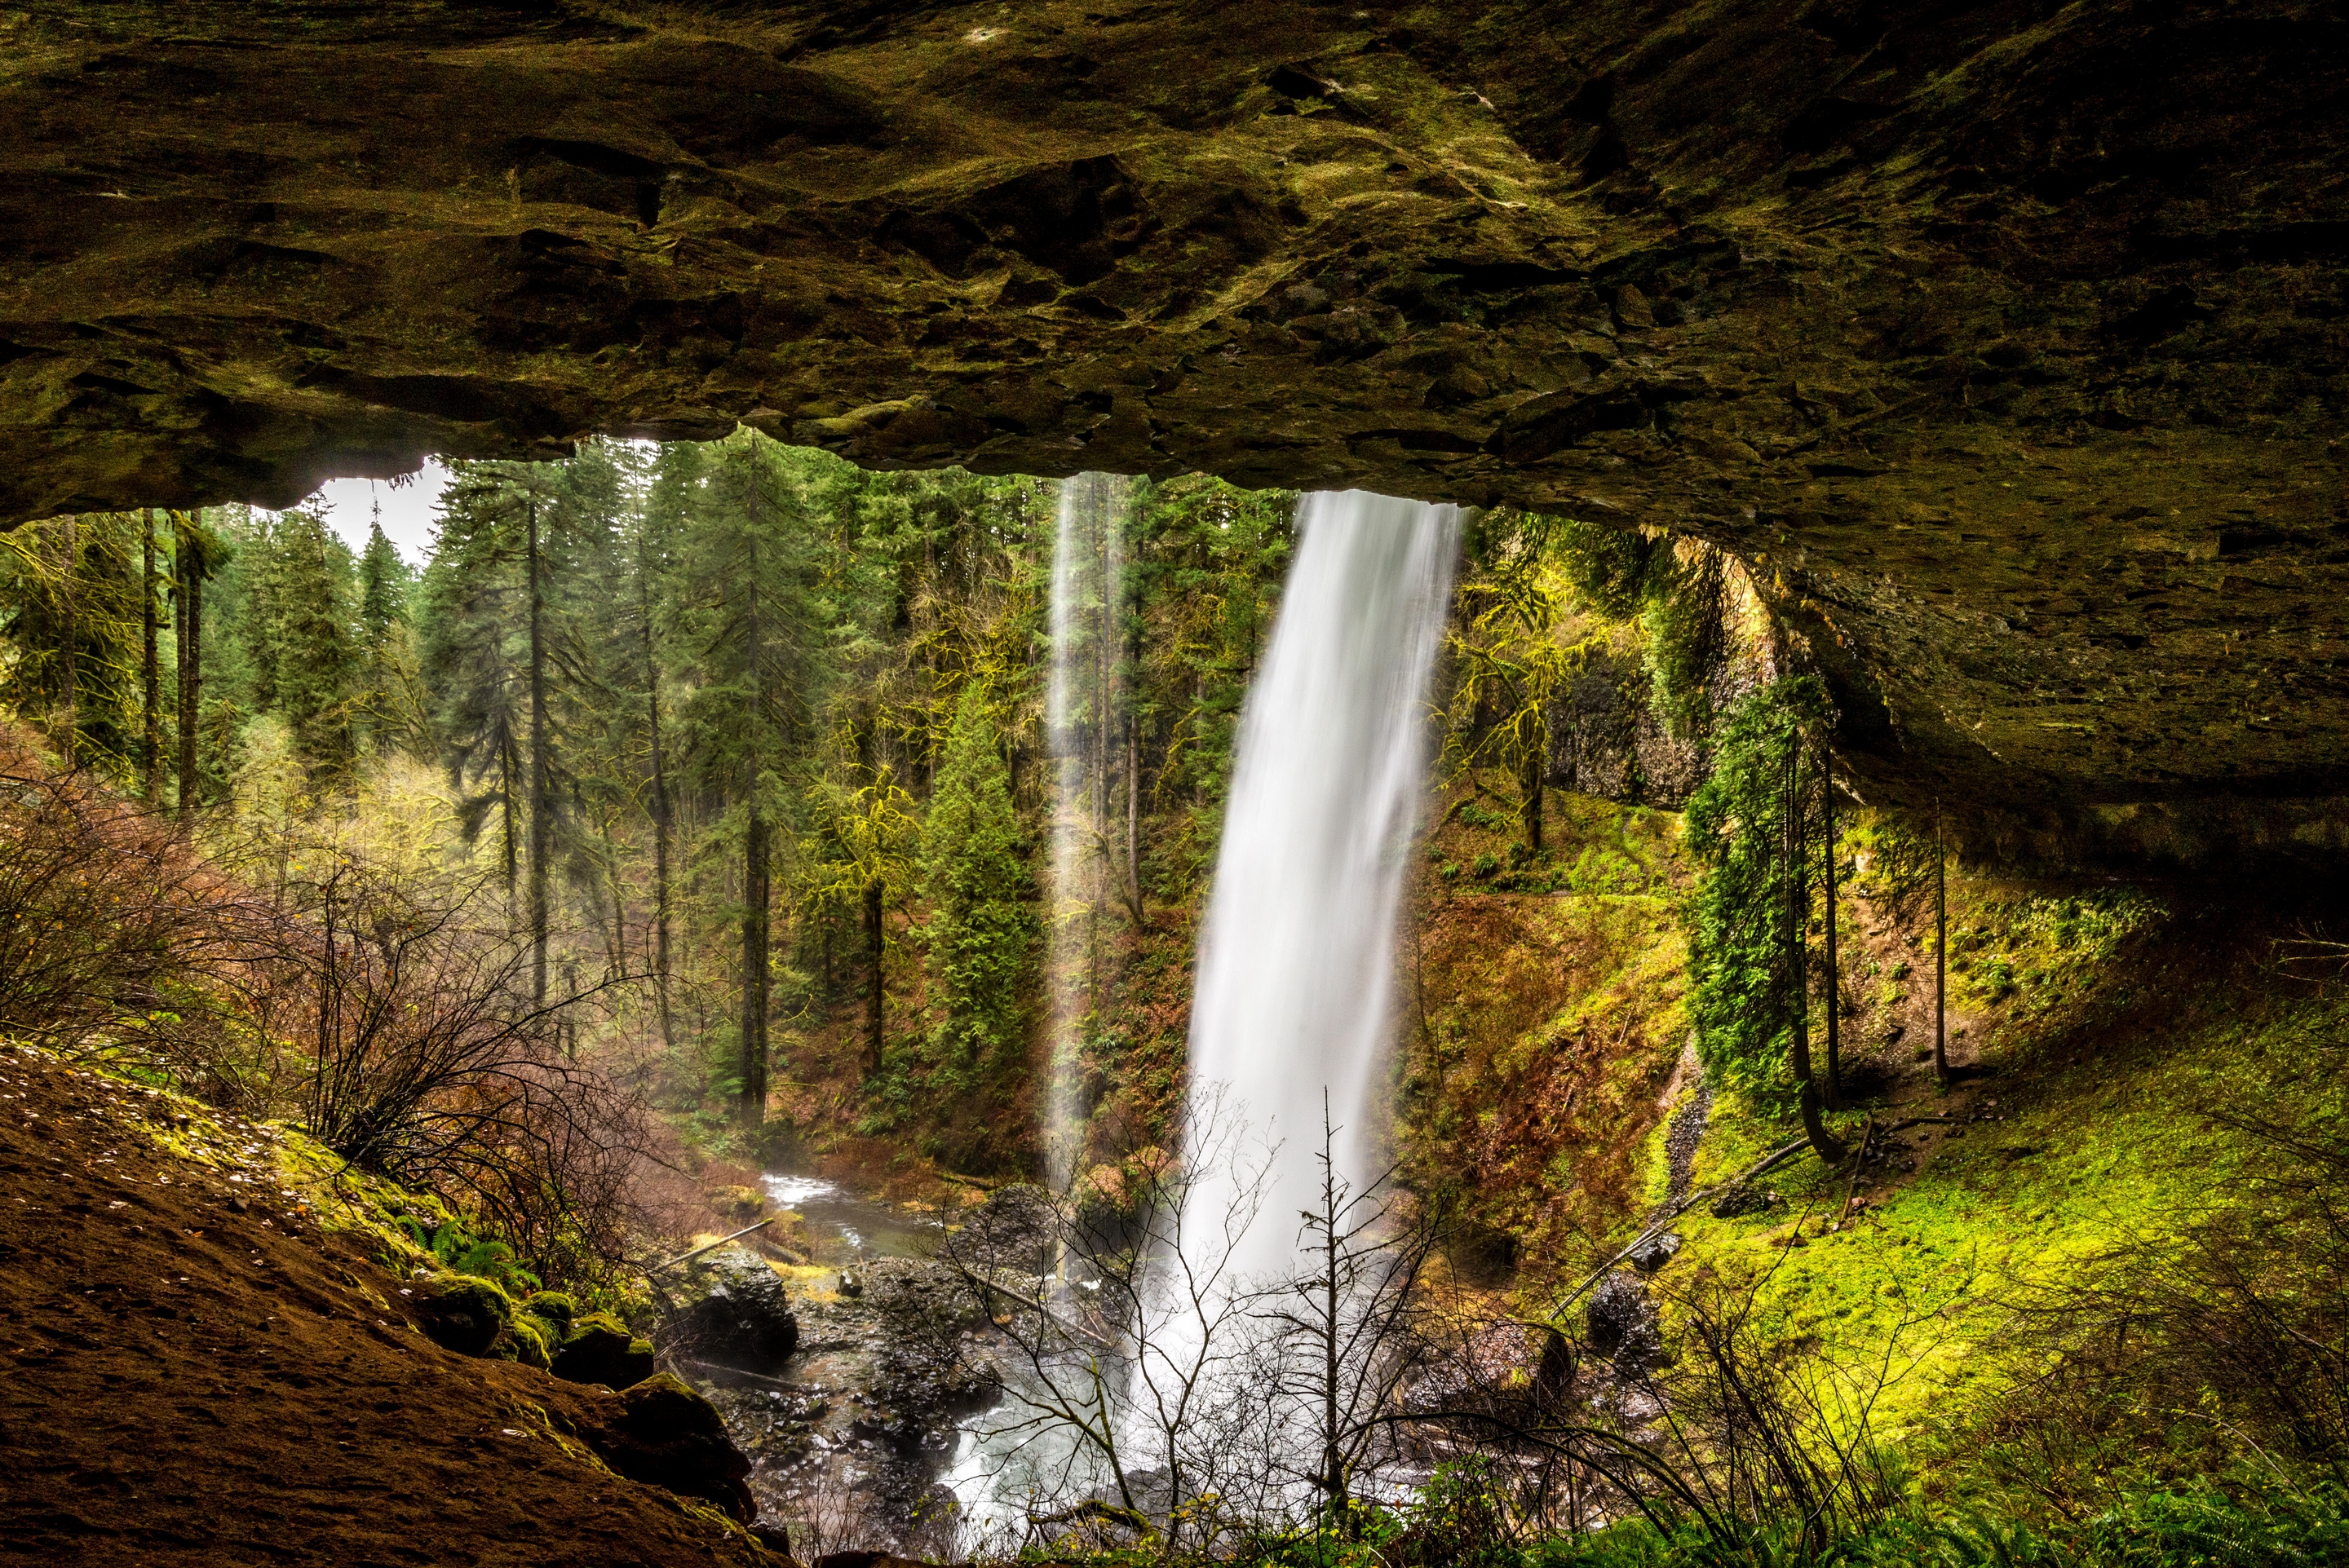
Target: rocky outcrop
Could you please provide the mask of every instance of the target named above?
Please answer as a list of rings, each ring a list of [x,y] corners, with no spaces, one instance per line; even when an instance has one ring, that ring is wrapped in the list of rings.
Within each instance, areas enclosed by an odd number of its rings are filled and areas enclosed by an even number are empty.
[[[1699,740],[1672,737],[1654,710],[1650,676],[1635,654],[1599,653],[1587,659],[1551,703],[1547,716],[1550,743],[1547,779],[1555,787],[1622,803],[1679,809],[1707,776],[1705,752]]]
[[[586,1426],[584,1435],[595,1451],[618,1475],[714,1502],[740,1522],[748,1523],[758,1511],[745,1482],[750,1461],[735,1447],[718,1411],[699,1393],[667,1374],[657,1374],[612,1398],[611,1405],[597,1408],[598,1419]]]
[[[422,453],[549,453],[591,430],[706,437],[748,423],[878,466],[963,463],[988,471],[1212,470],[1240,480],[1530,505],[1693,532],[1733,550],[1837,688],[1854,782],[1872,798],[1941,799],[1979,842],[2190,858],[2246,847],[2309,853],[2347,844],[2349,524],[2343,463],[2349,21],[2292,0],[1957,9],[1922,0],[1740,0],[1723,5],[1381,4],[1340,6],[808,5],[758,13],[290,3],[262,9],[44,5],[0,22],[0,516],[233,499],[290,502],[327,472],[398,472]]]
[[[785,1283],[763,1259],[737,1244],[718,1249],[688,1265],[680,1308],[661,1326],[662,1348],[688,1360],[750,1371],[771,1371],[794,1350],[800,1336]]]

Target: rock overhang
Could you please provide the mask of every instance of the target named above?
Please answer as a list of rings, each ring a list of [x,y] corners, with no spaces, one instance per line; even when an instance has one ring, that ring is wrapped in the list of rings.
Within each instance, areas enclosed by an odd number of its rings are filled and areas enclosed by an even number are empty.
[[[1878,799],[1947,802],[1976,841],[2013,852],[2205,861],[2233,851],[2337,854],[2349,782],[2349,525],[2341,442],[2349,361],[2349,36],[2332,12],[2304,5],[2069,7],[1855,0],[1668,5],[51,5],[17,12],[0,82],[10,255],[0,257],[0,515],[233,500],[290,503],[329,472],[398,471],[424,453],[549,455],[590,432],[706,438],[745,423],[867,463],[1057,474],[1092,468],[1520,504],[1698,535],[1733,551],[1836,686],[1855,786]]]

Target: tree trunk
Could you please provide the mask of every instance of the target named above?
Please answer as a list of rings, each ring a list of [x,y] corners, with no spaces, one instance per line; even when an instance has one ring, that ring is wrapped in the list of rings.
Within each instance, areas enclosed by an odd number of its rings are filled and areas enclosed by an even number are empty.
[[[191,816],[199,801],[201,788],[198,770],[202,679],[202,589],[204,570],[200,536],[193,522],[184,522],[175,541],[175,556],[181,577],[177,622],[178,641],[177,655],[179,694],[179,809],[182,819]]]
[[[160,690],[156,571],[155,514],[152,508],[141,511],[142,687],[141,794],[150,806],[159,803],[160,786]]]
[[[1938,1086],[1946,1088],[1951,1079],[1947,1054],[1945,996],[1946,991],[1946,946],[1945,851],[1937,810],[1936,828],[1935,938],[1935,968],[1934,985],[1935,1031],[1933,1051],[1934,1076]]]
[[[529,769],[530,809],[529,934],[533,954],[533,1005],[543,1007],[547,993],[548,887],[547,864],[551,843],[551,810],[547,758],[548,730],[543,620],[543,603],[535,497],[526,500],[527,561],[529,604],[530,764]]]
[[[1325,1094],[1323,1232],[1326,1272],[1319,1282],[1323,1290],[1321,1335],[1323,1356],[1323,1485],[1331,1521],[1350,1528],[1347,1478],[1341,1449],[1339,1415],[1340,1312],[1340,1252],[1341,1218],[1334,1172],[1333,1134]]]
[[[1532,855],[1539,856],[1544,845],[1544,824],[1546,758],[1537,749],[1529,753],[1522,768],[1520,783],[1524,799],[1521,814],[1526,849]]]
[[[1809,1048],[1806,926],[1808,914],[1808,891],[1799,783],[1799,744],[1790,749],[1786,769],[1785,848],[1788,882],[1786,910],[1786,965],[1790,985],[1791,1059],[1806,1136],[1823,1163],[1837,1164],[1844,1157],[1844,1147],[1826,1130],[1821,1117],[1819,1090],[1815,1081]]]
[[[649,567],[640,526],[638,536],[638,577],[644,666],[648,705],[655,862],[655,973],[657,1003],[663,1045],[667,1049],[675,1047],[670,993],[670,900],[669,861],[671,818],[664,755],[649,585]]]
[[[741,1119],[753,1129],[763,1124],[768,1089],[768,1022],[770,992],[769,929],[771,867],[768,826],[758,806],[752,804],[745,831],[743,944],[743,980],[740,1057],[742,1088]]]
[[[878,1072],[882,1063],[885,1036],[884,959],[885,955],[884,886],[877,879],[866,886],[864,896],[864,921],[867,945],[870,990],[867,1055],[867,1072]]]
[[[1125,900],[1133,927],[1139,931],[1148,923],[1139,873],[1139,775],[1138,717],[1129,707],[1125,741],[1126,799],[1126,847],[1124,889]]]
[[[1839,1052],[1840,978],[1837,926],[1837,879],[1832,776],[1822,752],[1823,817],[1822,830],[1826,856],[1824,872],[1826,957],[1828,985],[1826,1003],[1826,1104],[1830,1110],[1842,1109]]]
[[[500,738],[500,794],[506,912],[510,936],[516,922],[519,857],[519,841],[516,827],[514,799],[519,782],[520,765],[515,754],[512,732],[509,727]]]

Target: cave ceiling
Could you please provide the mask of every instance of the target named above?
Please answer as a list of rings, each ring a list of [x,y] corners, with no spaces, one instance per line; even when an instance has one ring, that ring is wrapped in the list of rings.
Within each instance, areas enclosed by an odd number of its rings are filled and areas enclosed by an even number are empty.
[[[471,5],[28,5],[0,21],[0,519],[152,504],[294,501],[328,474],[402,472],[422,454],[553,455],[591,432],[706,438],[744,423],[872,465],[1177,473],[1532,507],[1697,535],[1733,551],[1837,688],[1853,782],[1864,796],[1945,801],[1978,835],[2139,855],[2340,849],[2349,778],[2349,522],[2341,436],[2349,377],[2349,25],[2339,5],[1803,0],[1574,4]]]

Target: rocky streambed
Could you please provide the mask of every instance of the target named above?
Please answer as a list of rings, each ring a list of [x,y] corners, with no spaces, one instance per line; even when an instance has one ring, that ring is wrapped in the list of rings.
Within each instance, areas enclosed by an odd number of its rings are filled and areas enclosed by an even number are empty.
[[[839,1550],[880,1548],[918,1556],[951,1555],[960,1524],[961,1503],[943,1480],[963,1440],[962,1428],[994,1402],[993,1384],[986,1373],[990,1327],[930,1253],[946,1229],[918,1211],[862,1200],[813,1178],[771,1176],[764,1185],[790,1216],[785,1241],[768,1249],[805,1262],[791,1262],[735,1243],[687,1264],[668,1285],[672,1309],[663,1347],[667,1360],[711,1400],[752,1467],[749,1481],[762,1521],[785,1526],[801,1558]]]

